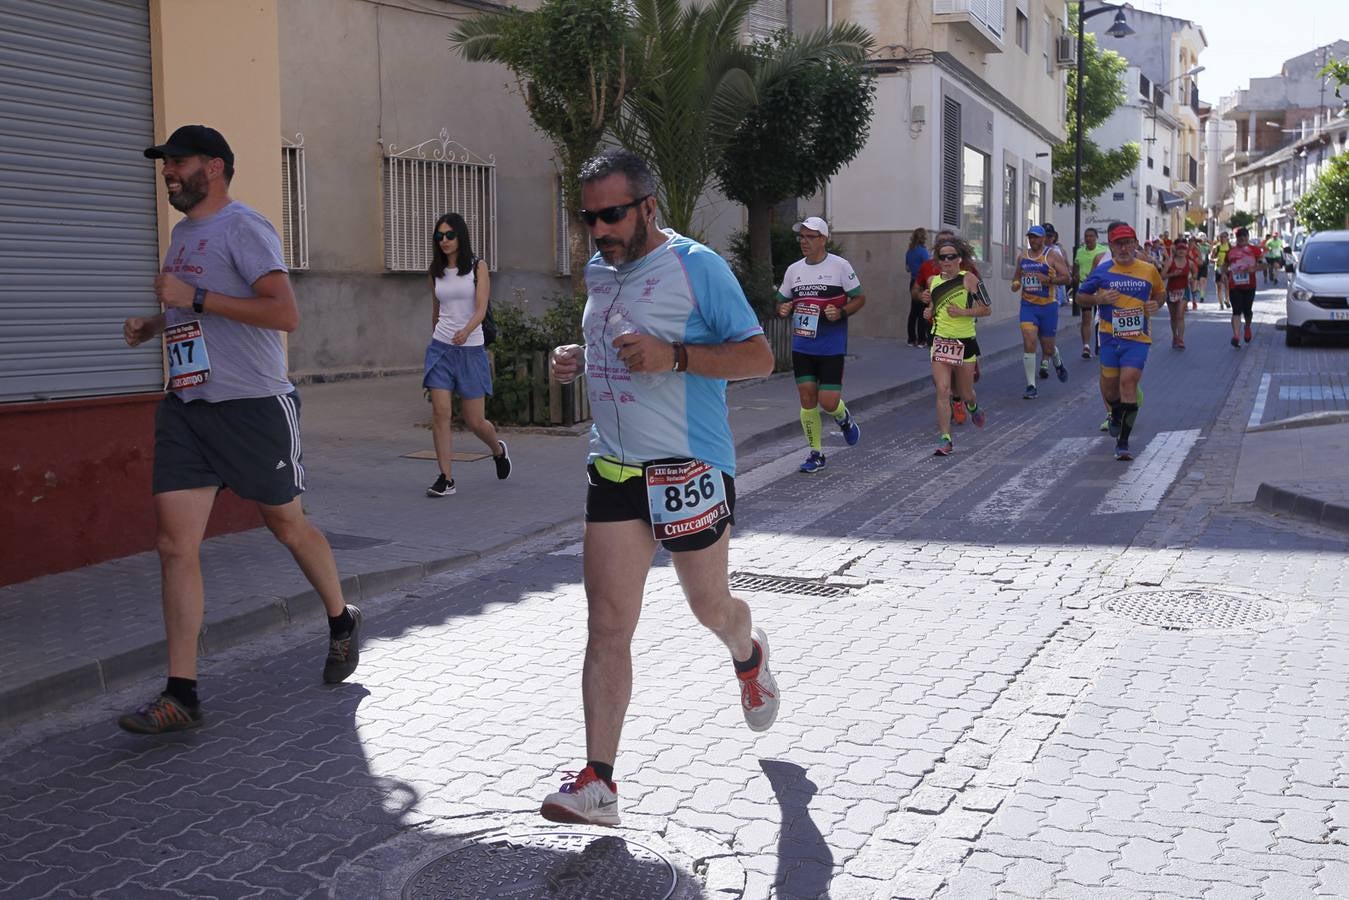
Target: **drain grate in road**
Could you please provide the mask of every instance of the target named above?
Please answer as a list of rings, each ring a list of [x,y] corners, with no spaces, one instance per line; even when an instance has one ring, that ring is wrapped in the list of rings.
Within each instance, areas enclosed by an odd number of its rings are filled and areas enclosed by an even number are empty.
[[[1104,610],[1136,622],[1172,630],[1207,629],[1231,629],[1268,622],[1275,617],[1275,611],[1272,606],[1257,599],[1221,592],[1197,590],[1157,590],[1131,593],[1111,598],[1103,604]]]
[[[669,900],[678,884],[674,867],[661,855],[647,847],[620,837],[568,832],[539,832],[485,838],[438,857],[417,871],[403,887],[403,900],[489,900],[494,897],[522,900]]]
[[[740,573],[733,573],[730,577],[730,586],[731,590],[755,591],[790,594],[818,597],[839,597],[849,595],[854,588],[846,585],[824,583],[810,579]]]

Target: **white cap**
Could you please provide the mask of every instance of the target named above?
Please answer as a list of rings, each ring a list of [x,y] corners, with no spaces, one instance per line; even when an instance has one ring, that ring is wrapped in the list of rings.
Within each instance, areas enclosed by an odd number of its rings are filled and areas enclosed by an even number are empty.
[[[828,223],[822,218],[813,216],[808,217],[792,226],[793,232],[799,233],[804,227],[818,232],[827,238],[830,233]]]

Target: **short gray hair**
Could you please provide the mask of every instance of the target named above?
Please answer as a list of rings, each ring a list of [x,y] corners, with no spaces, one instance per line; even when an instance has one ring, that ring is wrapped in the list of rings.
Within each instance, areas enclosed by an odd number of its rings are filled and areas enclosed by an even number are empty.
[[[655,179],[646,161],[636,154],[623,148],[610,148],[584,162],[579,170],[579,180],[583,185],[597,181],[615,174],[624,174],[634,198],[654,195],[656,191]]]

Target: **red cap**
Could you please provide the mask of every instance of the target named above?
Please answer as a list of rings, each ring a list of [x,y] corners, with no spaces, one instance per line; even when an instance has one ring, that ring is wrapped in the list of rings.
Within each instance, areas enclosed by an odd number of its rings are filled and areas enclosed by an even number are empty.
[[[1124,240],[1137,240],[1136,233],[1132,227],[1126,224],[1121,224],[1115,226],[1108,231],[1108,242],[1112,243]]]

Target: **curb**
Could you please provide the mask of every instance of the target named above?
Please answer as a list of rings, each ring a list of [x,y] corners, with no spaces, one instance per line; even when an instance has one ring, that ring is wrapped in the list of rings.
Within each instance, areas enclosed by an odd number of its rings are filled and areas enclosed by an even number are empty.
[[[1255,500],[1256,505],[1273,513],[1290,516],[1332,529],[1349,533],[1349,505],[1318,499],[1287,488],[1261,483],[1258,488]]]
[[[1349,422],[1349,411],[1321,411],[1303,414],[1246,428],[1247,433],[1256,433],[1328,425],[1341,424]]]
[[[71,664],[61,671],[0,691],[0,724],[13,725],[54,709],[63,708],[127,686],[140,678],[162,672],[167,652],[165,640],[161,638],[150,643]],[[322,607],[314,590],[308,589],[294,595],[269,597],[266,604],[222,620],[204,622],[198,650],[203,657],[300,624],[320,625]],[[420,563],[345,575],[341,583],[346,600],[358,604],[388,591],[478,561],[544,535],[581,524],[584,516],[576,515],[514,536],[484,549],[442,557]],[[928,385],[929,375],[923,374],[851,399],[848,406],[859,411],[873,408]],[[799,434],[800,422],[794,419],[750,435],[736,443],[736,455],[746,454],[764,443]],[[1019,345],[984,354],[981,359],[991,365],[1021,352]],[[1345,527],[1349,529],[1349,509],[1345,509]]]

